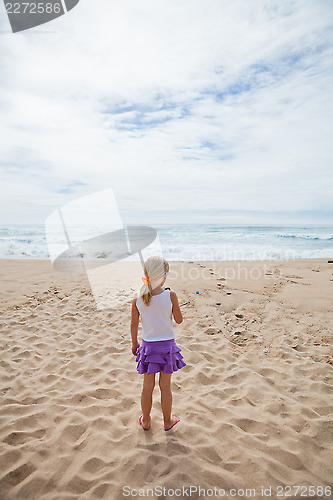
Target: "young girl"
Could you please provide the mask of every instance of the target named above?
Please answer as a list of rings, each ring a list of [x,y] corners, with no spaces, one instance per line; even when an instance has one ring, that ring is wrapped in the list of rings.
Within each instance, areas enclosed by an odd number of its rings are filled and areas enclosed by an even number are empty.
[[[180,353],[181,349],[176,345],[172,321],[172,314],[177,324],[180,324],[183,320],[176,293],[167,288],[163,289],[169,269],[169,264],[161,257],[155,256],[147,259],[144,265],[143,285],[138,293],[134,297],[132,303],[131,333],[132,341],[132,352],[136,357],[138,374],[144,374],[143,387],[141,397],[142,414],[139,419],[139,423],[144,430],[148,430],[150,426],[153,389],[155,385],[155,374],[159,372],[159,385],[161,393],[161,401],[164,423],[164,431],[169,430],[181,420],[171,413],[172,403],[171,374],[186,365]],[[142,345],[140,346],[137,339],[139,320],[140,316],[142,324]]]

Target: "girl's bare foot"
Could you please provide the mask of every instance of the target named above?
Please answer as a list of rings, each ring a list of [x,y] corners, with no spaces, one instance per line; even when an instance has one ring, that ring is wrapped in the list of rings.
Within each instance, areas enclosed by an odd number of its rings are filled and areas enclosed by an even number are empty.
[[[145,420],[143,417],[143,415],[141,415],[139,421],[139,422],[141,426],[144,430],[149,430],[150,426],[151,418],[150,415],[148,420]]]
[[[170,429],[180,421],[181,420],[174,415],[172,415],[170,421],[168,422],[164,422],[164,430],[166,431]]]

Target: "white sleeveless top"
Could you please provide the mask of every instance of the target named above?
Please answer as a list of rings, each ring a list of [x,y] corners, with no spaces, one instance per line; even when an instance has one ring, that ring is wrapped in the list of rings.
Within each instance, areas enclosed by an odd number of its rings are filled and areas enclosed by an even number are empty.
[[[142,327],[142,339],[146,341],[152,341],[169,340],[175,338],[172,322],[172,309],[173,305],[170,296],[170,290],[164,290],[162,293],[152,296],[149,306],[145,306],[138,291],[137,294],[136,304],[141,317]]]

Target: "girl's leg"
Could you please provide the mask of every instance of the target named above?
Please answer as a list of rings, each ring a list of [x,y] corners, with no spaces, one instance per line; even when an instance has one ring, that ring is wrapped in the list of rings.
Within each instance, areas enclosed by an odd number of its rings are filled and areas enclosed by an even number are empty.
[[[165,374],[162,372],[160,372],[159,381],[159,385],[161,393],[161,403],[163,415],[164,423],[164,428],[167,429],[171,427],[175,422],[175,417],[171,416],[172,404],[171,380],[171,374]]]
[[[143,415],[142,419],[142,423],[143,427],[148,429],[150,425],[150,413],[152,405],[152,397],[153,391],[155,384],[155,373],[151,374],[144,373],[144,377],[143,386],[141,397],[141,404]]]

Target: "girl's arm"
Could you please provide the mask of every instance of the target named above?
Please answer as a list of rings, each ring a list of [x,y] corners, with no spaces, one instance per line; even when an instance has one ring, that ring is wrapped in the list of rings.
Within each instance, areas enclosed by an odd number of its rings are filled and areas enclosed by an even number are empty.
[[[174,291],[170,291],[170,298],[173,304],[172,311],[173,316],[177,324],[179,324],[183,321],[183,317],[180,309],[177,296],[175,292]]]
[[[131,326],[131,330],[132,346],[132,351],[133,355],[136,355],[136,352],[139,346],[140,346],[137,339],[138,330],[139,322],[139,312],[136,305],[136,295],[132,301]]]

